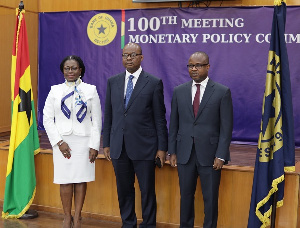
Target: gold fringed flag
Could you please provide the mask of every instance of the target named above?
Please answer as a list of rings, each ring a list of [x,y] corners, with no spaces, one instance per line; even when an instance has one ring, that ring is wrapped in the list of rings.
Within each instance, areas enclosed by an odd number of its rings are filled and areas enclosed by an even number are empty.
[[[263,102],[261,126],[258,143],[257,153],[254,174],[250,209],[248,223],[248,228],[267,227],[270,223],[270,218],[272,211],[272,204],[274,197],[274,193],[277,192],[276,207],[282,206],[284,197],[284,171],[295,171],[295,153],[294,130],[292,99],[289,66],[285,38],[286,7],[285,0],[274,0],[274,11],[267,70],[265,90]]]
[[[11,82],[12,113],[11,132],[7,168],[5,190],[2,218],[19,218],[28,210],[34,198],[36,190],[36,183],[35,170],[34,155],[40,152],[38,135],[32,90],[31,81],[29,55],[27,34],[24,15],[25,11],[17,9],[17,16],[12,57]]]

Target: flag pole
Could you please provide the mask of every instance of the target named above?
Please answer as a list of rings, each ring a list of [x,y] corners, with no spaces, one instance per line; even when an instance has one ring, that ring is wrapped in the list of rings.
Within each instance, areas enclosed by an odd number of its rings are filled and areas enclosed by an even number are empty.
[[[276,191],[273,196],[272,210],[271,217],[271,227],[269,228],[275,228],[276,214],[277,197],[277,191]]]
[[[32,219],[38,217],[38,213],[37,211],[32,209],[28,209],[20,218],[21,219]],[[24,5],[23,0],[21,0],[19,4],[19,11],[20,13],[23,9],[24,11]]]

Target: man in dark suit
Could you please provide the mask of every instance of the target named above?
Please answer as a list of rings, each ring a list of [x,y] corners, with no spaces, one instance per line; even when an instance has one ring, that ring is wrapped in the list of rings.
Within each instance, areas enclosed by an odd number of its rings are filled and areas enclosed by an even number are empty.
[[[142,70],[141,65],[143,58],[141,46],[132,42],[124,46],[122,57],[123,63],[126,71],[108,79],[106,97],[103,136],[103,140],[104,154],[107,159],[112,161],[116,177],[120,212],[123,224],[122,227],[137,227],[137,220],[135,210],[135,194],[134,183],[136,174],[141,192],[142,210],[142,216],[143,220],[139,227],[156,227],[156,206],[155,183],[155,158],[159,157],[161,164],[164,165],[167,148],[167,143],[168,139],[165,115],[165,108],[163,90],[163,84],[161,80]]]
[[[177,166],[179,179],[181,197],[180,212],[180,227],[194,227],[194,198],[198,175],[200,178],[204,203],[204,211],[205,215],[203,228],[213,228],[217,227],[218,210],[218,199],[221,170],[223,164],[230,160],[229,146],[231,141],[233,124],[233,109],[230,89],[208,78],[208,72],[210,67],[208,54],[202,52],[196,52],[190,56],[187,67],[192,80],[175,88],[173,93],[170,122],[169,135],[169,143],[170,163],[173,167]]]

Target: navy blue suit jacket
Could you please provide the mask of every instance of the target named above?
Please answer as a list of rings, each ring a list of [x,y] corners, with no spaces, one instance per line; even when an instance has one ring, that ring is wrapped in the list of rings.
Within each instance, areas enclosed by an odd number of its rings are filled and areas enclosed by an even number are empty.
[[[186,164],[189,160],[193,144],[194,143],[197,156],[199,163],[203,166],[212,166],[214,162],[215,157],[221,158],[226,161],[230,161],[230,155],[229,148],[232,136],[233,122],[233,109],[230,89],[209,79],[202,99],[200,105],[196,119],[194,116],[192,104],[192,97],[191,92],[192,80],[175,88],[173,94],[171,112],[169,134],[169,154],[177,154],[177,163],[182,164]]]
[[[142,71],[137,81],[126,109],[124,105],[124,95],[125,71],[108,79],[106,96],[103,135],[103,147],[110,147],[110,156],[114,159],[118,159],[122,151],[123,139],[125,144],[126,151],[130,159],[135,160],[154,160],[157,150],[167,151],[167,146],[168,140],[165,113],[165,109],[162,80],[157,78],[150,74],[144,71]]]

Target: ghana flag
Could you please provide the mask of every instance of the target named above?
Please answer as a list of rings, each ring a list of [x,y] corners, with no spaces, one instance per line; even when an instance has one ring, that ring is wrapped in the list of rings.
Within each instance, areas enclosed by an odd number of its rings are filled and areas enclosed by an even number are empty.
[[[270,225],[270,217],[272,213],[272,203],[276,194],[276,207],[282,206],[284,198],[284,172],[291,171],[295,171],[295,153],[294,130],[292,99],[289,65],[285,37],[286,7],[285,0],[274,0],[274,10],[267,70],[265,90],[263,105],[261,125],[261,130],[259,136],[253,183],[250,209],[248,223],[248,228],[266,227]]]
[[[12,116],[10,142],[7,167],[5,190],[2,218],[19,218],[28,210],[34,198],[36,190],[36,183],[34,157],[40,151],[34,106],[31,81],[29,55],[27,34],[24,15],[25,11],[17,9],[17,16],[12,57],[11,82]]]

